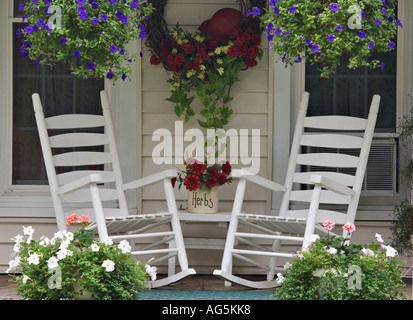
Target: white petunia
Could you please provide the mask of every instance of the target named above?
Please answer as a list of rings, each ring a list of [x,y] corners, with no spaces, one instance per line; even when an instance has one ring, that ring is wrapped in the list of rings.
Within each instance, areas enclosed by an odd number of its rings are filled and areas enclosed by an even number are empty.
[[[16,270],[20,263],[21,257],[19,256],[18,255],[15,259],[10,261],[9,263],[9,267],[6,271],[6,273],[13,272]]]
[[[278,273],[277,276],[276,280],[277,284],[281,285],[284,281],[285,279],[285,277],[280,273]]]
[[[122,253],[126,253],[131,252],[131,247],[128,241],[127,240],[123,240],[119,243],[118,248],[121,249]]]
[[[145,265],[147,274],[150,276],[152,281],[155,281],[156,279],[156,273],[157,269],[156,267],[152,267],[149,265]]]
[[[90,247],[93,252],[98,252],[100,249],[99,245],[95,243],[93,243]]]
[[[50,243],[50,239],[48,237],[44,236],[42,236],[39,242],[39,245],[44,247],[49,245]]]
[[[375,256],[375,254],[372,250],[367,248],[364,248],[360,251],[366,256]]]
[[[335,255],[337,253],[337,249],[332,247],[331,247],[326,251],[330,254]]]
[[[386,256],[389,257],[395,257],[395,256],[397,253],[397,251],[392,247],[388,245],[389,246],[383,245],[382,244],[382,249],[383,247],[386,251]]]
[[[68,256],[72,256],[73,254],[73,252],[69,250],[65,249],[62,249],[57,252],[57,258],[58,260],[62,260]]]
[[[22,282],[24,284],[26,284],[27,280],[31,279],[26,275],[23,275]]]
[[[13,240],[17,243],[19,243],[23,242],[23,236],[19,234],[17,235],[13,238],[11,239]]]
[[[313,243],[317,241],[316,240],[320,239],[320,236],[317,234],[312,234],[309,239],[309,242]]]
[[[113,240],[109,237],[107,237],[104,242],[106,246],[107,245],[108,246],[113,244]]]
[[[104,267],[105,268],[107,272],[109,272],[114,271],[115,267],[115,263],[112,261],[108,259],[104,261],[103,260],[102,267]]]
[[[21,251],[22,247],[20,243],[16,243],[13,248],[13,250],[15,253],[19,253]]]
[[[54,256],[53,256],[47,260],[48,266],[49,269],[53,269],[58,267],[58,264],[59,260]]]
[[[23,231],[24,235],[32,236],[35,230],[30,226],[26,227],[23,227]]]
[[[38,265],[40,261],[39,259],[40,257],[41,256],[35,253],[34,253],[30,255],[27,260],[28,260],[28,263],[31,264]]]
[[[381,236],[380,234],[376,233],[375,236],[376,240],[381,243],[385,242],[384,241]]]

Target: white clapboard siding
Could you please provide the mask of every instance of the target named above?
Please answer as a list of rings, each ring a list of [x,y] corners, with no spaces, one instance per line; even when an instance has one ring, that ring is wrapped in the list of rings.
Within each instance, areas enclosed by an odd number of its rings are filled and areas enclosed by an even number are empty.
[[[175,122],[181,120],[174,113],[174,104],[165,100],[171,95],[168,74],[162,66],[154,66],[149,63],[151,53],[149,48],[142,43],[142,49],[143,57],[140,62],[140,76],[142,80],[138,88],[139,100],[139,111],[141,115],[138,131],[139,150],[138,173],[143,176],[169,168],[183,169],[182,163],[176,163],[175,154],[176,141],[183,142],[183,149],[195,141],[197,135],[202,133],[206,139],[206,130],[199,127],[196,116],[183,125],[179,133]],[[241,71],[239,75],[240,80],[231,88],[231,94],[234,98],[230,105],[234,112],[224,130],[235,129],[236,134],[240,134],[240,129],[245,129],[249,138],[248,152],[250,157],[252,152],[251,139],[253,129],[260,129],[260,135],[259,147],[260,153],[259,165],[260,169],[258,175],[271,179],[272,147],[272,65],[272,58],[266,49],[267,45],[264,34],[262,43],[263,57],[256,67],[245,71]],[[197,0],[193,1],[185,0],[173,0],[168,2],[165,8],[165,17],[168,24],[173,27],[178,22],[184,29],[195,30],[205,20],[210,19],[213,14],[220,9],[228,7],[239,9],[237,2],[225,0]],[[163,191],[157,186],[151,186],[139,192],[140,198],[139,209],[145,212],[157,211],[164,206],[164,200]],[[252,186],[247,188],[245,206],[257,213],[269,213],[271,194]],[[165,140],[172,142],[173,164],[156,164],[164,155],[159,158],[153,158],[153,149]],[[235,191],[236,183],[230,186],[224,186],[220,188],[220,208],[231,208]],[[178,202],[184,201],[186,197],[186,189],[179,190],[175,188],[174,192]],[[183,141],[186,131],[193,129],[197,129],[194,135],[188,133],[193,141]],[[195,111],[199,112],[201,106],[199,102],[195,100],[192,105]],[[247,168],[251,165],[243,165],[238,158],[238,164],[234,164],[234,168]],[[227,160],[229,160],[231,140],[227,137]],[[242,140],[238,139],[238,152],[240,152]],[[247,146],[244,142],[242,147]]]

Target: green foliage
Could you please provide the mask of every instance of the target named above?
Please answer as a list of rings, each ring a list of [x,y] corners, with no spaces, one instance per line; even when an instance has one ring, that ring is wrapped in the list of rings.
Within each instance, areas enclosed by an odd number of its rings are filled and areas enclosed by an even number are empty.
[[[348,244],[347,238],[333,236],[317,240],[310,245],[308,249],[298,253],[297,257],[287,269],[285,277],[279,274],[278,282],[282,285],[277,291],[277,298],[285,300],[314,300],[318,299],[325,300],[392,300],[405,297],[399,289],[405,286],[401,278],[401,268],[404,262],[399,260],[395,250],[388,246],[377,246],[374,241],[367,245],[360,245],[352,243]],[[377,234],[378,241],[382,239]]]
[[[29,22],[27,26],[17,31],[17,36],[23,38],[23,44],[21,49],[23,56],[32,59],[36,65],[42,64],[49,65],[62,61],[67,63],[73,73],[82,78],[107,78],[115,80],[122,77],[123,81],[131,72],[129,64],[136,58],[136,53],[130,54],[125,46],[132,40],[146,37],[145,28],[142,21],[147,18],[152,11],[152,6],[145,1],[129,0],[124,1],[116,0],[71,1],[63,0],[39,0],[25,3],[18,8],[24,12],[24,21]]]
[[[65,231],[56,233],[52,239],[43,236],[39,241],[33,239],[34,228],[28,227],[23,229],[26,237],[18,235],[14,238],[16,243],[14,249],[14,260],[10,261],[10,269],[6,272],[13,272],[13,276],[18,284],[17,294],[26,299],[35,300],[52,300],[65,299],[70,300],[75,299],[84,292],[90,292],[90,299],[103,300],[125,300],[136,299],[142,289],[147,287],[146,281],[148,280],[147,268],[131,256],[129,243],[122,240],[118,246],[113,246],[110,238],[104,243],[100,243],[93,240],[91,231],[82,229],[75,233]]]
[[[322,76],[326,77],[334,72],[340,64],[340,57],[346,54],[349,56],[348,67],[353,68],[364,66],[368,66],[372,68],[380,67],[384,68],[384,64],[379,61],[371,59],[372,52],[386,52],[394,49],[397,26],[403,27],[400,21],[396,19],[396,10],[397,0],[337,0],[333,2],[329,0],[312,1],[302,0],[286,0],[280,1],[270,0],[269,9],[260,17],[262,25],[267,29],[267,37],[275,53],[287,64],[299,63],[303,59],[310,64],[321,63],[325,66],[320,70]]]
[[[413,230],[412,222],[413,220],[413,206],[407,201],[402,201],[399,205],[394,207],[393,213],[392,228],[391,227],[392,235],[392,245],[398,252],[405,253],[411,253],[413,248],[411,241]]]

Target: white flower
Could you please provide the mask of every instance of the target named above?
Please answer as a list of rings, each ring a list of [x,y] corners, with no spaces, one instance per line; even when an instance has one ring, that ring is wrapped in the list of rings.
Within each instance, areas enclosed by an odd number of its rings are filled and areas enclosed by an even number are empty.
[[[370,249],[364,248],[360,251],[366,256],[375,256],[375,253]]]
[[[44,247],[50,244],[50,239],[48,237],[44,236],[42,236],[39,242],[39,245]]]
[[[131,252],[131,247],[128,241],[124,240],[123,240],[119,243],[118,248],[122,250],[122,253],[126,253]]]
[[[19,234],[17,235],[13,238],[11,239],[13,240],[17,243],[19,243],[23,242],[23,236]]]
[[[35,253],[34,253],[30,255],[28,259],[27,259],[29,264],[39,265],[39,261],[40,255],[39,255]]]
[[[108,246],[113,244],[113,240],[109,237],[107,237],[104,242],[106,246],[107,245]]]
[[[276,280],[277,284],[281,285],[284,281],[285,279],[285,277],[280,273],[278,273],[277,276]]]
[[[65,247],[65,249],[62,249],[57,252],[57,258],[58,260],[62,260],[68,256],[72,256],[73,254],[73,252],[69,250],[68,251]]]
[[[107,272],[109,272],[114,271],[115,267],[115,263],[112,261],[108,259],[104,261],[103,260],[102,267],[104,267],[105,268]]]
[[[326,251],[329,253],[333,255],[335,255],[337,253],[337,249],[332,247],[331,247]]]
[[[320,239],[320,236],[317,234],[312,234],[309,239],[309,242],[312,243],[316,242],[316,240]]]
[[[293,265],[291,263],[287,261],[284,266],[284,269],[287,269],[291,266]]]
[[[26,227],[23,227],[23,231],[24,235],[32,236],[35,230],[30,226]]]
[[[6,273],[8,273],[12,271],[15,271],[16,270],[20,263],[21,257],[19,256],[18,255],[15,259],[10,261],[9,263],[9,267],[6,271]]]
[[[397,252],[395,249],[388,245],[389,246],[383,245],[382,244],[382,248],[386,249],[386,256],[389,257],[396,257],[394,256],[398,253]]]
[[[20,252],[21,248],[21,244],[20,243],[16,243],[13,248],[13,251],[16,253]]]
[[[25,284],[26,284],[27,280],[31,279],[26,275],[23,275],[22,283]]]
[[[59,260],[55,257],[53,256],[47,260],[48,266],[49,269],[53,269],[58,267],[58,264]]]
[[[147,274],[150,276],[152,281],[155,281],[156,279],[156,273],[157,269],[156,267],[152,267],[149,265],[145,265]]]
[[[98,252],[100,249],[99,245],[97,243],[93,243],[90,247],[93,252]]]
[[[376,233],[375,236],[376,240],[381,243],[385,242],[384,241],[381,236],[380,234]]]

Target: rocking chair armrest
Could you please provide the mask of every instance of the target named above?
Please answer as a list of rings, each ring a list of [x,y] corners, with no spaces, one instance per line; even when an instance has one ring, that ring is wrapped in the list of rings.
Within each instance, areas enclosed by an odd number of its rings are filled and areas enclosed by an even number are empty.
[[[122,188],[124,191],[143,187],[159,182],[166,179],[171,179],[175,177],[177,177],[177,170],[171,169],[169,169],[164,171],[147,176],[128,183],[124,184]]]
[[[103,183],[103,179],[101,174],[92,174],[85,176],[70,182],[59,187],[56,191],[57,194],[64,194],[78,190],[86,187],[92,184],[94,184]]]
[[[242,178],[248,181],[261,186],[265,188],[269,189],[273,191],[285,191],[286,187],[280,184],[273,181],[253,174],[243,169],[242,170],[238,169],[234,169],[232,172],[232,176],[235,178],[239,178],[240,179]]]
[[[317,185],[317,184],[324,188],[332,191],[339,194],[344,195],[353,196],[355,195],[355,191],[347,186],[342,184],[339,182],[332,180],[321,175],[314,174],[310,176],[310,182]]]

